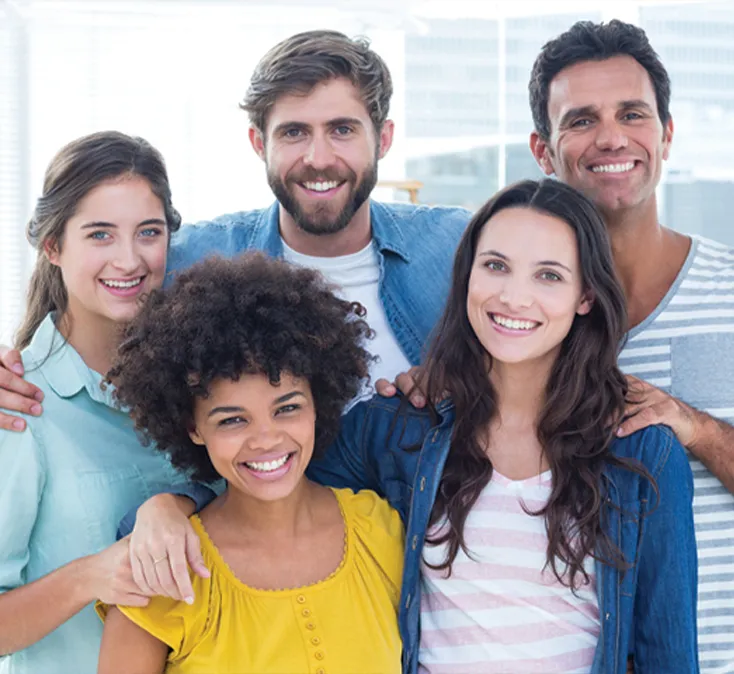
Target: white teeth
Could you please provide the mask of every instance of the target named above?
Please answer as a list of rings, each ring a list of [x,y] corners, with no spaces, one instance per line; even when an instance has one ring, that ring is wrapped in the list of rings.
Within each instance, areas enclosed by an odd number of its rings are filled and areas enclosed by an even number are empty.
[[[323,192],[336,188],[340,184],[336,181],[331,181],[327,182],[307,182],[303,185],[308,189],[312,191]]]
[[[528,330],[532,329],[538,325],[536,322],[511,319],[494,314],[490,315],[494,322],[508,328],[518,330]]]
[[[263,462],[245,462],[245,465],[250,469],[262,472],[271,472],[283,466],[288,460],[291,454],[287,454],[279,459]]]
[[[592,172],[598,173],[603,172],[616,173],[620,173],[630,171],[635,166],[635,162],[628,162],[624,163],[614,164],[598,165],[591,168]]]
[[[125,289],[134,287],[138,285],[143,281],[143,277],[139,277],[139,278],[128,281],[102,280],[101,281],[105,286],[116,288],[121,288]]]

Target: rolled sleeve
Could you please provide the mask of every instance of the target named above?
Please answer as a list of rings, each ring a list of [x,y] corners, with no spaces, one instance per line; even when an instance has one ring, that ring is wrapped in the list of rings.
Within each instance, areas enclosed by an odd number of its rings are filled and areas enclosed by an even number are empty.
[[[24,584],[30,553],[30,540],[37,518],[45,481],[45,468],[42,449],[33,431],[29,428],[22,433],[0,432],[0,592],[6,592]]]

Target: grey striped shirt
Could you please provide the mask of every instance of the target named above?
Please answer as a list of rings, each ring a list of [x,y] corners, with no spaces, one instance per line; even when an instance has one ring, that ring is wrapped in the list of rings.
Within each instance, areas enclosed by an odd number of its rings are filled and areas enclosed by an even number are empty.
[[[694,237],[689,255],[674,284],[655,311],[641,324],[632,330],[620,358],[620,366],[624,372],[645,380],[693,406],[727,422],[734,423],[734,250],[706,239]],[[699,564],[698,620],[700,672],[707,674],[734,674],[734,497],[700,461],[689,455],[694,478],[694,511]]]

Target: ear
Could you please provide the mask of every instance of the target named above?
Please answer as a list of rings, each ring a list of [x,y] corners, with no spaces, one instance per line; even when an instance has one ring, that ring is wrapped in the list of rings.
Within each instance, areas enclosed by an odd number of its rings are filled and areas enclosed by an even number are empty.
[[[394,122],[391,120],[386,120],[381,128],[379,136],[378,155],[378,159],[382,159],[387,153],[392,146],[394,134]]]
[[[266,161],[265,141],[262,132],[257,129],[253,126],[250,126],[248,130],[248,136],[252,146],[256,153],[260,158],[261,160]]]
[[[191,429],[189,429],[189,436],[193,443],[197,445],[204,446],[205,444],[203,437],[200,434],[195,426]]]
[[[530,136],[529,143],[530,149],[536,161],[545,174],[550,176],[555,172],[551,161],[552,155],[551,151],[546,140],[542,139],[540,135],[534,130]]]
[[[576,313],[579,315],[587,315],[591,310],[593,306],[594,302],[594,296],[592,291],[586,291],[582,296]]]
[[[43,252],[45,256],[52,265],[59,266],[59,258],[60,252],[58,247],[58,243],[54,240],[48,239],[43,243]]]
[[[671,117],[665,126],[663,134],[663,159],[668,160],[674,132],[674,125],[672,117]]]

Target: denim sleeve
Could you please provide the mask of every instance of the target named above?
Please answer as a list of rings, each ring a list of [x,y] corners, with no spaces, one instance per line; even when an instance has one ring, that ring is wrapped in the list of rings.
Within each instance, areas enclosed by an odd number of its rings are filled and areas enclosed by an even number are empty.
[[[0,432],[0,593],[12,590],[25,583],[25,572],[30,556],[30,539],[38,516],[39,506],[44,488],[46,472],[42,449],[29,427],[23,433]]]
[[[179,485],[173,487],[169,490],[161,493],[169,493],[175,495],[188,497],[195,503],[195,512],[199,512],[216,498],[217,492],[209,487],[200,483],[190,482]],[[119,524],[117,532],[117,538],[118,540],[129,534],[133,531],[136,521],[137,512],[142,505],[142,503],[127,512]]]
[[[659,492],[657,500],[652,493],[650,511],[643,521],[634,616],[634,674],[698,674],[696,609],[697,605],[697,554],[692,505],[693,493],[693,478],[685,451],[672,433],[661,434],[661,442],[668,442],[667,458],[655,476]]]
[[[376,480],[369,476],[374,475],[364,458],[364,430],[368,422],[370,411],[369,402],[359,402],[342,419],[340,431],[336,439],[320,458],[312,460],[307,470],[307,476],[318,483],[335,488],[349,488],[356,492],[363,489],[370,489],[380,493]]]

